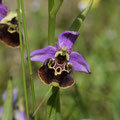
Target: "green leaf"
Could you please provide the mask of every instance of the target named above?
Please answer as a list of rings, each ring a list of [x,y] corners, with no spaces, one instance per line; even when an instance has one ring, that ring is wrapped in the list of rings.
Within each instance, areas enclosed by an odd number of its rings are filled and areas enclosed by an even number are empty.
[[[90,0],[90,1],[86,9],[81,12],[77,17],[72,24],[70,28],[71,31],[74,31],[79,32],[82,22],[83,22],[91,8],[93,3],[93,0]]]
[[[4,104],[2,118],[2,120],[13,120],[13,87],[11,79],[10,81],[8,81],[7,91],[6,98]]]
[[[48,100],[47,105],[47,120],[61,120],[60,109],[60,97],[59,88],[57,87],[53,87],[52,90],[52,94]]]

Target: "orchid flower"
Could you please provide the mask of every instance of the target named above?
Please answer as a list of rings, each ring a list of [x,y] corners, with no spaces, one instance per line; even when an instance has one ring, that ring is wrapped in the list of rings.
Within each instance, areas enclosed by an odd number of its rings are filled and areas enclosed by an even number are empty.
[[[19,43],[20,45],[19,40],[18,26],[17,17],[17,13],[13,11],[10,11],[8,7],[7,7],[2,4],[2,0],[0,0],[0,41],[1,41],[7,45],[13,47],[19,47]]]
[[[14,112],[15,110],[14,115],[14,120],[27,120],[27,118],[26,113],[22,110],[20,110],[18,105],[16,103],[18,94],[18,90],[16,87],[13,91],[13,102]],[[2,120],[3,107],[1,105],[0,110],[0,120]],[[4,92],[2,96],[3,101],[5,101],[6,96],[7,92],[8,91],[4,91]]]
[[[0,21],[5,17],[7,16],[9,9],[8,11],[8,7],[2,5],[2,0],[0,0]]]
[[[72,86],[74,83],[73,75],[73,71],[76,71],[88,73],[88,74],[91,73],[89,66],[82,56],[82,55],[76,52],[72,51],[72,47],[76,40],[80,34],[81,33],[76,33],[72,31],[66,31],[62,33],[61,33],[58,38],[58,43],[55,47],[51,46],[46,46],[45,48],[36,50],[30,53],[30,55],[31,61],[35,61],[44,63],[42,67],[38,70],[39,76],[43,82],[44,83],[48,84],[52,84],[54,86],[58,86],[62,88],[64,88]]]

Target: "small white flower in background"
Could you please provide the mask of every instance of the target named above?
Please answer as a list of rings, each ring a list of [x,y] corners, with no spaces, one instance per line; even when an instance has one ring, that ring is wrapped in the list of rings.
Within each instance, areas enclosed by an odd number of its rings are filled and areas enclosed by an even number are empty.
[[[88,5],[90,0],[78,0],[78,7],[81,11],[85,9]],[[97,7],[100,1],[101,0],[94,0],[93,3],[92,8],[93,8]]]
[[[81,10],[83,10],[87,7],[88,3],[83,1],[82,1],[78,3],[78,8]]]
[[[33,0],[33,1],[30,5],[30,10],[34,12],[35,12],[39,11],[42,0]]]

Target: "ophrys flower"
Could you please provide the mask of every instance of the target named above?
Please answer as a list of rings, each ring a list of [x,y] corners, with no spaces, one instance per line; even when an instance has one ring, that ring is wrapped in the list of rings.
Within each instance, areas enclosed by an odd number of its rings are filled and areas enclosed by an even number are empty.
[[[89,66],[82,56],[82,55],[76,52],[72,52],[72,47],[78,37],[80,33],[76,33],[71,31],[66,31],[62,33],[61,33],[58,38],[58,46],[57,43],[55,47],[51,46],[46,46],[45,48],[33,51],[30,55],[31,59],[31,61],[35,61],[42,62],[44,63],[42,67],[40,68],[38,72],[40,77],[43,82],[47,84],[51,84],[55,86],[58,86],[63,88],[71,86],[74,84],[73,73],[73,71],[77,71],[81,72],[90,73],[90,70]]]
[[[18,25],[17,16],[17,12],[13,11],[10,11],[10,9],[2,4],[2,0],[0,0],[0,40],[6,44],[7,45],[13,47],[18,47],[20,43],[19,44],[19,40]]]
[[[18,93],[18,89],[16,87],[13,91],[13,102],[14,116],[13,115],[14,118],[12,119],[17,120],[27,120],[27,117],[25,111],[22,109],[20,109],[24,107],[22,105],[18,105],[17,102]],[[0,106],[0,120],[2,120],[2,115],[4,111],[4,110],[3,106]],[[5,101],[6,97],[7,91],[5,90],[2,96],[3,101]]]

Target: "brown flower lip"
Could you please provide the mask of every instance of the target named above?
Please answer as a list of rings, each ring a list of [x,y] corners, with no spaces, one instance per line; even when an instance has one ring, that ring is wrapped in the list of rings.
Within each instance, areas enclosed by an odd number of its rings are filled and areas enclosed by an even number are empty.
[[[18,48],[20,44],[19,38],[18,25],[17,16],[15,15],[18,15],[14,12],[10,12],[4,19],[0,21],[0,41],[4,43],[10,47],[14,48]]]
[[[14,48],[19,47],[20,44],[19,39],[19,32],[18,34],[17,29],[15,32],[11,33],[8,31],[9,27],[9,25],[7,24],[2,24],[4,23],[0,24],[0,40],[3,42],[7,45],[11,47],[16,47]]]
[[[50,84],[54,86],[57,86],[61,88],[67,88],[73,85],[74,84],[73,75],[73,70],[72,65],[69,71],[65,70],[66,69],[58,68],[61,67],[54,64],[55,67],[58,67],[56,70],[57,70],[56,72],[55,69],[54,68],[50,68],[49,65],[50,61],[51,63],[51,58],[50,58],[46,60],[43,65],[38,71],[39,77],[41,78],[42,82],[46,84]],[[56,62],[55,59],[54,62]],[[63,64],[62,68],[64,66]],[[59,70],[61,69],[61,71]]]

